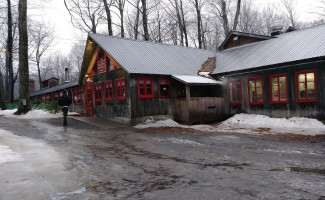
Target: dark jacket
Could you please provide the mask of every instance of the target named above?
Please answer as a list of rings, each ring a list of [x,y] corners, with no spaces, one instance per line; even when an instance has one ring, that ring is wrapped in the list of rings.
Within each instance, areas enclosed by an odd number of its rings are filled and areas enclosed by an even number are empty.
[[[71,97],[66,94],[64,94],[59,98],[58,103],[61,107],[66,106],[67,106],[71,105],[72,101]]]

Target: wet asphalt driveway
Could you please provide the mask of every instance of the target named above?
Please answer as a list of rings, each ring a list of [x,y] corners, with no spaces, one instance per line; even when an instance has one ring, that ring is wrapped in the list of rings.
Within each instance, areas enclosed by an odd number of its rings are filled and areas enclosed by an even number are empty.
[[[266,140],[242,135],[192,133],[176,131],[162,133],[140,132],[130,127],[118,127],[110,129],[102,129],[74,119],[69,119],[69,127],[65,128],[61,127],[61,119],[24,120],[0,117],[0,129],[8,131],[7,135],[0,137],[0,144],[8,146],[21,157],[13,162],[0,163],[0,200],[29,199],[33,200],[44,199],[173,199],[316,199],[325,199],[325,142],[281,142]]]

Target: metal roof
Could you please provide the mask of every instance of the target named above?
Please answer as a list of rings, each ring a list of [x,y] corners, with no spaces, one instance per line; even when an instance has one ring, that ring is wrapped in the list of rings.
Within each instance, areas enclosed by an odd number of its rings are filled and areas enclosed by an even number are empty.
[[[228,49],[217,53],[216,68],[212,74],[222,74],[237,71],[272,65],[296,61],[325,56],[325,25],[322,25],[282,34],[273,39],[266,40]]]
[[[223,83],[212,79],[211,79],[200,76],[196,76],[180,75],[172,75],[173,78],[186,84],[191,85],[210,85],[221,84]]]
[[[216,51],[213,51],[190,48],[174,45],[170,45],[159,43],[129,39],[105,35],[89,33],[89,37],[94,41],[106,52],[125,70],[129,73],[146,74],[177,75],[197,75],[198,71],[203,63],[210,57],[216,57]]]
[[[48,88],[41,90],[35,91],[30,93],[30,97],[41,95],[49,93],[58,91],[63,90],[68,88],[73,87],[78,85],[78,80],[74,80],[74,81],[66,83],[60,84],[50,88]]]

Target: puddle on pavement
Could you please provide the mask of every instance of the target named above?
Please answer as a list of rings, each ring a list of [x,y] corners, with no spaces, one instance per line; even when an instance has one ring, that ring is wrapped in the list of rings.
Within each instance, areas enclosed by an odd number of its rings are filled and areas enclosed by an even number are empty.
[[[283,168],[279,168],[268,170],[271,171],[277,171],[282,172],[280,171],[287,172],[296,172],[311,173],[325,175],[325,170],[323,169],[314,169],[308,168],[292,167],[287,167]]]

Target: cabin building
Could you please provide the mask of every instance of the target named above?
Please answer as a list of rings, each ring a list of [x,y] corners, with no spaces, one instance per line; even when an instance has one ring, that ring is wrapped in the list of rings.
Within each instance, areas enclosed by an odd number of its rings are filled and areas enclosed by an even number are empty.
[[[225,86],[223,96],[229,107],[229,111],[231,115],[238,113],[247,113],[267,115],[273,117],[291,117],[295,116],[325,119],[325,87],[322,86],[325,84],[325,25],[299,30],[291,29],[285,33],[271,37],[265,40],[251,43],[239,46],[227,46],[217,53],[216,58],[216,67],[211,74],[216,80],[221,80],[226,83]],[[236,36],[228,36],[229,41]],[[224,41],[225,45],[233,42]]]

